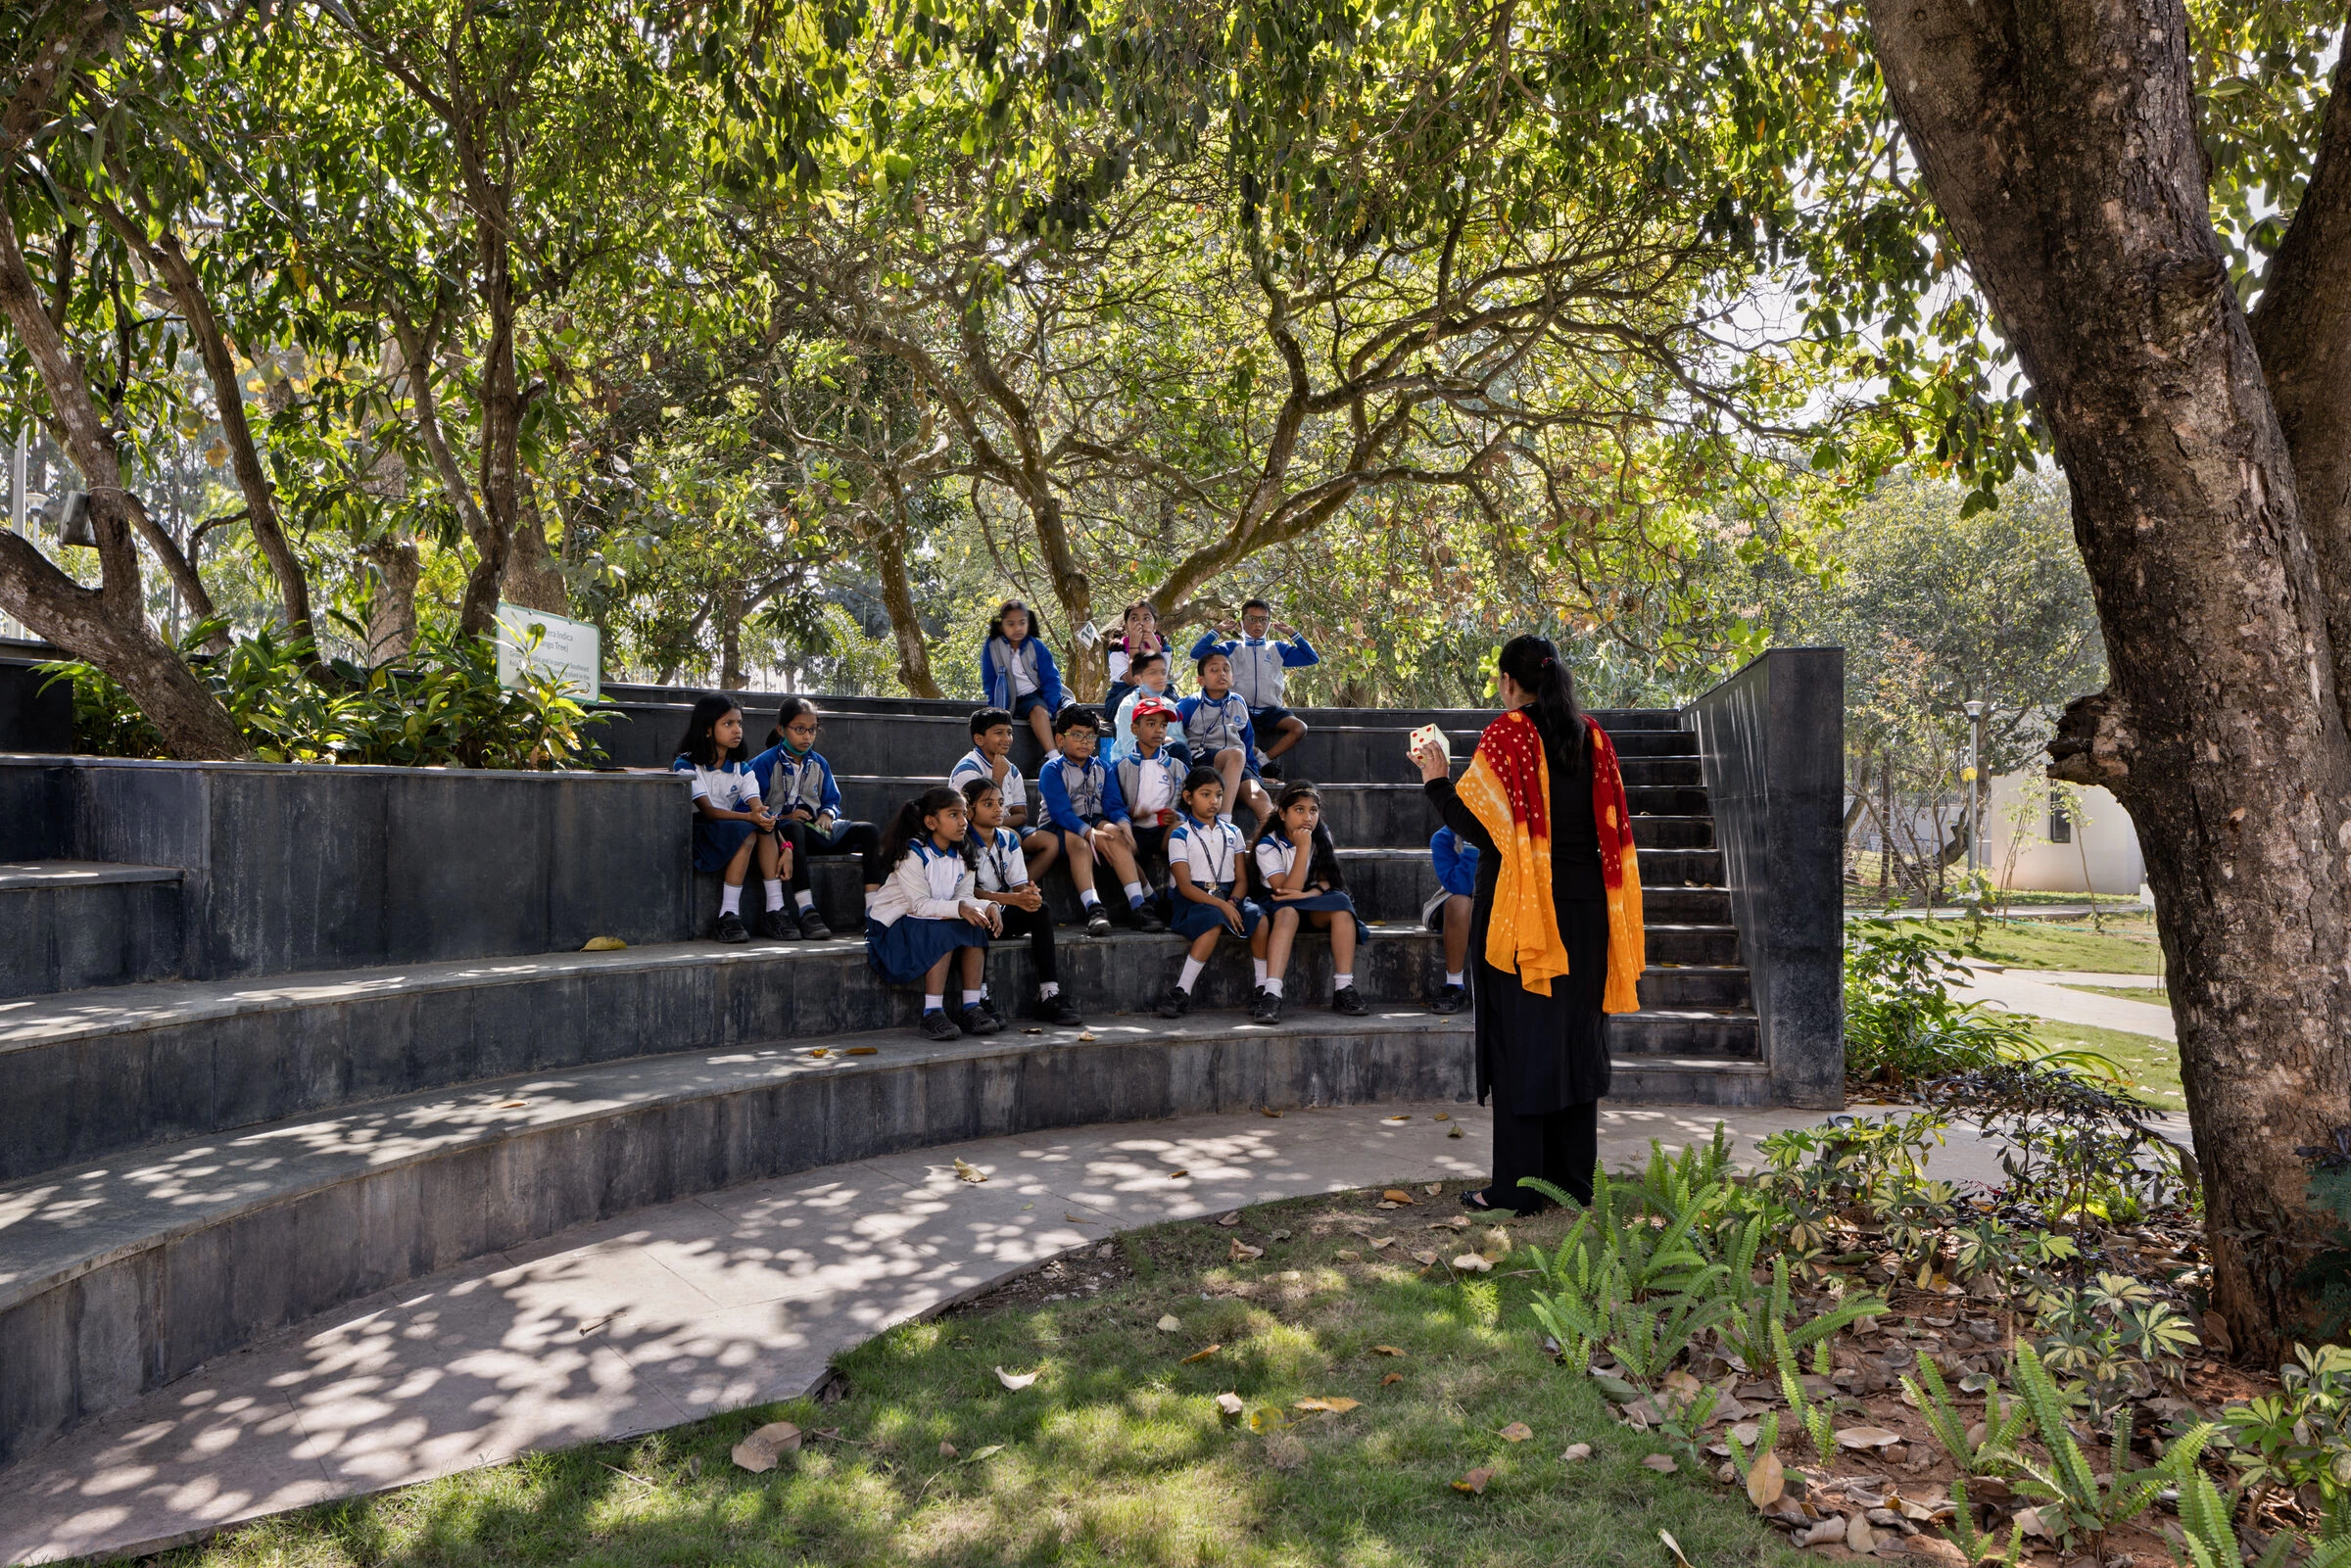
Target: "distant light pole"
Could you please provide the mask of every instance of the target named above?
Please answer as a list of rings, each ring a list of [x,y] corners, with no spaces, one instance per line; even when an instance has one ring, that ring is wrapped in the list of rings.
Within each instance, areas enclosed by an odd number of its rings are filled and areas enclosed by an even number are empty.
[[[1979,838],[1981,795],[1981,761],[1983,719],[1987,706],[1984,701],[1971,699],[1964,703],[1964,709],[1971,722],[1970,758],[1968,772],[1969,793],[1967,854],[1968,871],[1971,877],[1979,870]]]

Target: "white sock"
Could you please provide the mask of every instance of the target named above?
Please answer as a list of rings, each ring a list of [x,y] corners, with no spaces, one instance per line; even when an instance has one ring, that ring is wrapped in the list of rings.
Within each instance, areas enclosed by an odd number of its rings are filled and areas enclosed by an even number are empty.
[[[814,905],[813,890],[804,889],[795,893],[795,900],[796,908],[803,912],[813,911]]]
[[[1456,987],[1463,987],[1465,982],[1464,974],[1461,972],[1446,972],[1445,978],[1445,984]]]
[[[966,988],[961,993],[962,1005],[968,1008],[978,1004],[984,999],[984,988],[978,989]]]
[[[771,912],[784,908],[784,892],[782,879],[763,879],[762,886],[765,908]]]
[[[1057,981],[1044,981],[1038,985],[1038,994],[1041,999],[1051,999],[1059,995],[1061,989]]]
[[[722,886],[721,914],[740,914],[741,904],[744,890],[742,884],[726,884]]]
[[[1181,974],[1176,986],[1189,994],[1205,966],[1204,961],[1187,955],[1183,963]]]
[[[1089,887],[1080,890],[1081,906],[1086,910],[1092,910],[1099,907],[1100,901],[1097,890]]]
[[[1252,957],[1254,982],[1259,985],[1264,985],[1268,982],[1269,969],[1269,964],[1267,959]]]
[[[943,1012],[943,993],[931,993],[924,996],[924,1013]]]
[[[1139,881],[1128,881],[1124,884],[1124,891],[1128,899],[1130,906],[1138,906],[1145,901],[1146,891],[1143,883]]]
[[[1269,994],[1276,998],[1283,996],[1283,982],[1280,978],[1272,977],[1268,977],[1262,983]]]
[[[1344,990],[1352,987],[1354,983],[1354,975],[1350,973],[1334,974],[1334,990]]]

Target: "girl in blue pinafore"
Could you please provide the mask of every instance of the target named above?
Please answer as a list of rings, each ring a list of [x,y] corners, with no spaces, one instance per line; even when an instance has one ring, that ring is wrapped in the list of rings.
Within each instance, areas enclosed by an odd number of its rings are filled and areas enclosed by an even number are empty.
[[[890,985],[923,985],[924,1002],[920,1029],[926,1037],[940,1041],[995,1032],[1003,1026],[979,1005],[983,999],[987,945],[998,927],[992,911],[975,897],[975,874],[962,849],[968,829],[967,803],[959,792],[941,784],[901,805],[886,831],[878,860],[888,869],[881,885],[866,897],[866,929],[870,967]],[[960,962],[963,1003],[950,1017],[943,998],[950,967]]]
[[[691,777],[694,809],[693,863],[696,872],[720,872],[723,880],[721,909],[713,933],[716,941],[744,943],[751,935],[740,914],[746,872],[755,857],[760,869],[765,905],[757,930],[762,937],[797,936],[797,930],[785,923],[783,878],[791,875],[790,850],[778,841],[774,822],[746,761],[742,712],[733,699],[716,694],[700,697],[693,709],[671,771]]]
[[[1302,924],[1328,931],[1334,968],[1332,1009],[1345,1016],[1360,1017],[1370,1011],[1354,986],[1354,962],[1358,942],[1369,934],[1348,894],[1333,839],[1321,819],[1320,794],[1311,783],[1296,781],[1284,784],[1255,843],[1254,858],[1271,926],[1267,951],[1268,974],[1252,1007],[1253,1022],[1273,1022],[1279,1018],[1286,967],[1293,943]]]
[[[1161,996],[1156,1009],[1161,1018],[1179,1018],[1189,1011],[1193,988],[1222,933],[1229,933],[1247,939],[1259,985],[1265,980],[1268,932],[1262,907],[1244,896],[1247,871],[1246,841],[1238,829],[1223,817],[1223,781],[1215,769],[1196,767],[1186,777],[1177,796],[1178,824],[1169,832],[1166,847],[1172,892],[1169,927],[1188,943],[1179,978]]]

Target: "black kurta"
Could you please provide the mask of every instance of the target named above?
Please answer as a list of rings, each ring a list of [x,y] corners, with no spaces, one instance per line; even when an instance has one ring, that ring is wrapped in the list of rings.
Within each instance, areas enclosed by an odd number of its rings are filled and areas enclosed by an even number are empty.
[[[1553,903],[1571,973],[1553,980],[1549,997],[1523,990],[1516,970],[1495,970],[1484,958],[1500,866],[1495,840],[1461,799],[1450,778],[1430,781],[1424,790],[1449,827],[1480,849],[1470,934],[1479,1102],[1492,1092],[1496,1117],[1543,1115],[1597,1101],[1607,1093],[1611,1077],[1602,1007],[1607,972],[1608,923],[1596,822],[1589,746],[1584,743],[1566,760],[1550,753],[1550,808]]]

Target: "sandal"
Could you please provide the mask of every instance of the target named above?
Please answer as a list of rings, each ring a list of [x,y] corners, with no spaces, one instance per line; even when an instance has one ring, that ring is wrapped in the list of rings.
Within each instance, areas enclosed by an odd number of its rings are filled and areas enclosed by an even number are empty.
[[[1487,1196],[1489,1189],[1463,1190],[1459,1196],[1463,1207],[1475,1212],[1488,1213],[1498,1212]]]

